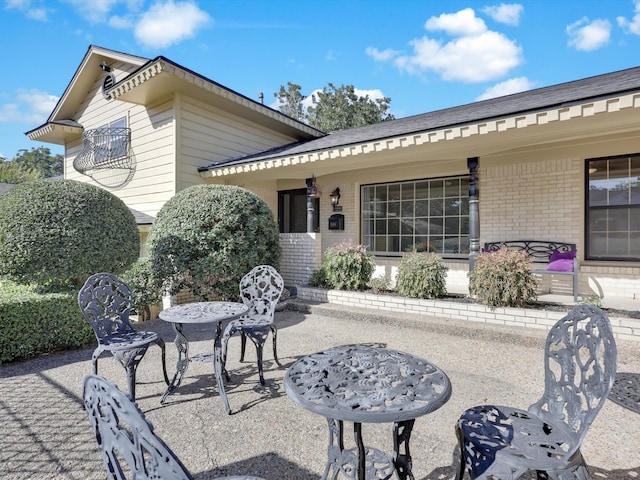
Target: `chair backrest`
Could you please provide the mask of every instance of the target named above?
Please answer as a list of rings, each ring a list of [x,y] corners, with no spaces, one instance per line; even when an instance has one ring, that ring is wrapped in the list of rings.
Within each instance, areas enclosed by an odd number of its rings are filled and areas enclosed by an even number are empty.
[[[273,319],[275,312],[275,308],[284,289],[284,282],[281,276],[274,267],[267,265],[260,265],[255,267],[241,279],[239,287],[242,302],[250,308],[246,315],[262,315],[269,316]]]
[[[548,335],[545,348],[545,391],[543,397],[528,409],[542,418],[563,422],[574,439],[574,451],[579,448],[588,430],[608,396],[615,378],[617,362],[617,350],[610,322],[606,314],[598,308],[590,305],[578,305],[552,327]]]
[[[118,389],[115,384],[97,375],[87,375],[84,379],[84,406],[95,434],[110,479],[119,479],[135,478],[139,479],[192,480],[189,472],[166,444],[154,434],[152,424],[146,419],[136,403],[131,400],[129,396]]]
[[[134,331],[134,327],[130,324],[129,316],[132,305],[132,293],[128,286],[121,280],[111,273],[97,273],[88,278],[78,293],[78,303],[84,317],[92,326],[99,341],[103,338]]]

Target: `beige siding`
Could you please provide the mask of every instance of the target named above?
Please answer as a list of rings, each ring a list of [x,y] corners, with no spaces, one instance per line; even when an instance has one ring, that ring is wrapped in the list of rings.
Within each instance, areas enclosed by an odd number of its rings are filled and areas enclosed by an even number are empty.
[[[175,194],[175,153],[173,109],[171,101],[166,101],[158,105],[145,107],[115,100],[105,100],[101,90],[102,78],[99,78],[77,114],[77,121],[87,130],[99,128],[123,117],[127,119],[127,125],[131,130],[131,147],[135,162],[135,171],[133,177],[124,185],[114,187],[96,177],[95,179],[77,172],[72,167],[73,161],[82,151],[82,142],[66,146],[65,178],[91,183],[106,189],[123,200],[130,208],[155,217],[161,206]]]
[[[227,111],[203,104],[185,96],[179,96],[176,102],[179,107],[178,116],[179,120],[179,143],[180,161],[178,179],[178,191],[191,185],[203,183],[197,169],[210,163],[261,151],[281,145],[293,142],[294,139],[267,129]]]

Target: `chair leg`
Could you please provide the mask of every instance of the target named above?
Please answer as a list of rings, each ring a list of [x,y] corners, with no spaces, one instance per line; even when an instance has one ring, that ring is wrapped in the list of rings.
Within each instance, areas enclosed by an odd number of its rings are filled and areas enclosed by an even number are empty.
[[[244,331],[241,331],[241,349],[240,362],[244,362],[244,360],[246,349],[246,335]]]
[[[458,442],[459,454],[459,465],[456,474],[455,480],[462,480],[466,469],[466,461],[465,456],[463,436],[461,431],[458,425],[455,426],[455,431]]]
[[[272,334],[273,352],[274,359],[276,364],[281,367],[282,365],[279,360],[277,354],[277,329],[275,325],[271,325],[270,328]]]
[[[260,383],[263,387],[265,384],[265,382],[263,374],[263,344],[256,343],[257,363],[258,364],[259,378]]]
[[[165,343],[163,339],[159,338],[156,340],[156,344],[161,348],[162,364],[164,379],[166,384],[169,385],[170,381],[168,377],[166,365],[166,354]]]

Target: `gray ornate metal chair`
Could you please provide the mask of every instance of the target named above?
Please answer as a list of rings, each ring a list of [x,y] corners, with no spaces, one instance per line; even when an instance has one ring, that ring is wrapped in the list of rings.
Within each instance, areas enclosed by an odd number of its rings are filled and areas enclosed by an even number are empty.
[[[274,267],[267,265],[260,265],[255,267],[241,279],[239,286],[241,301],[250,308],[246,314],[232,321],[227,325],[223,334],[223,365],[226,360],[229,337],[240,334],[241,338],[241,354],[240,361],[244,361],[246,346],[246,336],[250,338],[256,346],[258,367],[260,383],[265,384],[263,373],[263,347],[270,331],[272,335],[274,361],[281,366],[277,356],[277,329],[274,323],[275,308],[284,289],[284,282],[281,276]]]
[[[103,462],[111,480],[135,479],[140,480],[160,479],[165,480],[191,480],[193,477],[171,449],[154,433],[153,426],[146,418],[135,402],[117,388],[115,384],[97,375],[87,375],[84,379],[84,407],[94,430],[97,442],[102,454]],[[239,476],[218,477],[222,480],[263,480],[257,477]]]
[[[545,389],[542,398],[525,410],[510,407],[489,405],[477,406],[465,411],[455,425],[459,443],[461,460],[456,479],[460,480],[466,470],[473,479],[498,478],[504,480],[517,478],[528,471],[536,471],[539,479],[565,480],[571,478],[590,479],[580,448],[587,431],[607,398],[615,377],[617,356],[615,343],[609,319],[599,308],[588,305],[579,305],[553,326],[548,335],[545,348]]]
[[[127,285],[113,274],[107,273],[97,273],[88,278],[78,293],[78,303],[84,317],[92,327],[96,335],[98,345],[92,356],[94,374],[98,374],[98,359],[103,352],[110,352],[126,371],[130,395],[135,400],[136,369],[147,350],[149,345],[153,343],[157,344],[162,350],[162,365],[165,382],[169,384],[166,368],[165,349],[165,342],[154,332],[135,330],[128,319],[132,305],[132,296],[131,291]]]

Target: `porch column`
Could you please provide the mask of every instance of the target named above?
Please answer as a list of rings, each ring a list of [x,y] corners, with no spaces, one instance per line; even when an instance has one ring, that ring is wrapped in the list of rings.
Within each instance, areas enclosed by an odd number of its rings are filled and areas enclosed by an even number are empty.
[[[475,264],[476,258],[480,251],[480,232],[479,209],[478,167],[479,165],[479,157],[471,157],[467,159],[467,164],[469,171],[469,238],[470,242],[469,265],[469,271],[473,270]]]
[[[314,233],[314,205],[312,188],[313,182],[313,178],[306,178],[307,192],[307,197],[306,201],[307,209],[307,233]]]

